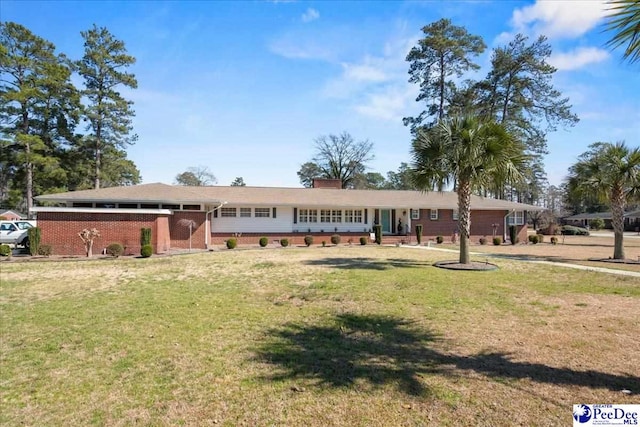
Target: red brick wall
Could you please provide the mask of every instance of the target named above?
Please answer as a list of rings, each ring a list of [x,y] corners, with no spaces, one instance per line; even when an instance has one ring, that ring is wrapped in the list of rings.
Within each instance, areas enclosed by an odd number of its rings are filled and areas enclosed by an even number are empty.
[[[452,214],[452,210],[439,209],[438,214],[438,220],[430,220],[430,209],[420,209],[420,220],[411,220],[412,229],[410,233],[415,234],[415,227],[418,223],[423,225],[423,239],[432,239],[440,235],[444,237],[445,241],[449,241],[451,236],[458,226],[457,220],[453,220]],[[493,235],[493,229],[492,224],[498,224],[496,231],[496,236],[503,237],[505,232],[505,222],[504,217],[509,212],[505,211],[481,210],[471,211],[471,226],[470,235],[473,242],[484,236],[491,238]],[[526,225],[518,226],[518,235],[520,242],[525,242],[527,238],[527,232]],[[508,239],[508,229],[506,235]]]
[[[323,188],[338,189],[342,189],[342,181],[339,179],[313,178],[313,188]]]
[[[168,217],[151,214],[81,213],[59,212],[39,212],[38,217],[38,225],[41,229],[42,243],[51,245],[55,255],[85,255],[84,244],[77,234],[84,229],[97,228],[101,235],[94,240],[93,253],[98,254],[111,243],[119,243],[125,246],[125,255],[137,255],[140,251],[140,228],[152,228],[152,243],[156,253],[168,250],[171,242],[163,236],[168,234]]]
[[[176,248],[189,249],[189,227],[180,224],[180,219],[192,220],[196,223],[192,229],[191,244],[193,249],[205,249],[206,228],[205,224],[206,212],[176,211],[170,219],[170,223],[169,227],[170,233],[171,247]]]

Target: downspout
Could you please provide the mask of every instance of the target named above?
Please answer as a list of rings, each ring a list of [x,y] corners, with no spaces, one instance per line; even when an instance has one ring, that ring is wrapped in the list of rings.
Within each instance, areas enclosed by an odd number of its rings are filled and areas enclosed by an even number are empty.
[[[210,242],[210,234],[208,216],[228,203],[227,201],[223,201],[217,206],[210,210],[205,213],[205,245],[206,249],[209,249]],[[211,217],[211,222],[213,218],[214,217]]]
[[[503,232],[503,242],[506,242],[507,236],[507,223],[506,218],[510,215],[516,212],[516,209],[513,209],[504,216],[503,221],[503,227],[504,231]]]

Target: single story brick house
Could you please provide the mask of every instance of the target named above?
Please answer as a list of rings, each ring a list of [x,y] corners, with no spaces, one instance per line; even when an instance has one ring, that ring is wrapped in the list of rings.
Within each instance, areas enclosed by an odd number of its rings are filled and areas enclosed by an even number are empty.
[[[85,252],[78,234],[83,228],[97,228],[102,235],[94,242],[94,253],[114,242],[121,243],[131,255],[139,253],[140,228],[152,228],[152,245],[156,254],[179,248],[205,249],[222,244],[230,237],[238,237],[238,244],[256,244],[261,236],[268,236],[270,241],[288,238],[292,244],[302,244],[306,235],[313,235],[317,243],[338,232],[344,242],[351,238],[356,242],[360,236],[369,236],[375,223],[381,224],[384,236],[415,237],[415,226],[422,223],[424,240],[440,235],[448,237],[457,231],[457,194],[453,192],[431,192],[384,190],[361,190],[341,189],[339,180],[316,180],[313,188],[291,188],[227,186],[188,187],[157,183],[70,192],[38,196],[36,200],[43,206],[33,207],[42,233],[42,243],[51,245],[56,255],[77,255]],[[506,237],[509,225],[517,225],[521,241],[526,241],[526,212],[542,208],[507,201],[472,196],[471,239],[495,234]],[[187,221],[192,223],[191,233]]]
[[[583,227],[587,227],[591,220],[598,218],[603,220],[607,229],[612,229],[612,213],[610,212],[588,213],[584,213],[578,214],[564,218],[564,223],[571,225],[575,225]],[[636,231],[640,226],[640,211],[636,211],[625,212],[623,219],[623,224],[626,231]]]

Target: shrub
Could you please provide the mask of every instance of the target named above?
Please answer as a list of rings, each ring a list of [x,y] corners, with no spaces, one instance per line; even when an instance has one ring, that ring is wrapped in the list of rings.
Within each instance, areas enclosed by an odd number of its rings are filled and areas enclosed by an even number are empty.
[[[326,241],[323,240],[322,242],[322,246],[325,247],[326,245]]]
[[[423,225],[421,224],[417,224],[416,227],[416,236],[418,245],[420,245],[422,240]]]
[[[51,245],[45,244],[41,244],[38,250],[38,252],[37,254],[41,256],[51,256],[53,253],[53,249]]]
[[[589,233],[585,228],[567,225],[563,226],[562,225],[561,232],[564,235],[584,235],[588,237]]]
[[[259,239],[259,243],[260,247],[266,247],[268,244],[268,238],[263,236]]]
[[[124,250],[123,246],[119,243],[112,243],[108,245],[106,249],[106,253],[111,256],[116,258],[123,254]]]
[[[151,245],[149,244],[142,246],[140,252],[141,257],[146,258],[152,256],[153,252],[153,249]]]
[[[379,245],[381,244],[382,238],[382,225],[378,224],[374,225],[375,242]]]
[[[482,237],[479,239],[479,243],[482,245],[486,245],[487,244],[487,240],[486,237]]]
[[[515,225],[511,225],[509,228],[509,233],[511,244],[514,245],[518,243],[517,231],[517,227]]]
[[[556,236],[552,236],[550,240],[552,245],[556,245],[558,242],[558,238]]]
[[[552,223],[548,227],[538,230],[537,234],[550,235],[554,235],[559,234],[559,228],[557,225]]]
[[[308,235],[304,237],[304,242],[307,247],[311,246],[313,244],[314,240],[313,236],[312,235]]]
[[[286,247],[289,246],[289,240],[286,238],[284,238],[280,240],[280,243],[282,247]]]
[[[589,224],[590,228],[596,230],[600,230],[604,228],[605,227],[605,223],[603,219],[601,218],[595,218],[591,220],[590,219]]]
[[[28,248],[31,255],[33,256],[38,254],[38,250],[40,246],[41,240],[41,231],[39,227],[33,227],[29,228],[27,232],[29,244]]]
[[[502,244],[502,238],[498,236],[494,237],[493,238],[493,245],[494,245],[498,246]]]
[[[330,238],[332,244],[337,245],[339,244],[341,240],[341,236],[337,234],[335,234],[331,236],[331,240]]]
[[[444,240],[443,236],[439,235],[436,237],[436,241],[438,244],[442,244]]]
[[[538,236],[536,235],[529,235],[528,238],[529,242],[533,244],[537,244],[538,242]]]
[[[367,238],[365,237],[360,237],[359,239],[360,245],[366,245],[367,243]]]
[[[537,234],[538,243],[543,243],[544,241],[544,235],[540,234]]]
[[[237,239],[235,238],[229,238],[226,242],[226,246],[228,249],[232,249],[236,248],[237,244]]]
[[[11,254],[11,249],[9,245],[3,244],[1,245],[0,246],[0,256],[10,256]]]
[[[146,245],[151,245],[151,232],[152,232],[151,228],[141,228],[140,243],[141,247],[145,246]]]

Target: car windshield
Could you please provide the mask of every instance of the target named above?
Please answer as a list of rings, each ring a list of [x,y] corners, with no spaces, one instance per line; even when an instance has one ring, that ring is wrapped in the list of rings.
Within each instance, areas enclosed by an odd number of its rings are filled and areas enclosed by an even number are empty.
[[[19,229],[26,230],[24,229],[32,228],[33,226],[32,224],[28,222],[23,221],[21,222],[17,222],[15,223]]]

